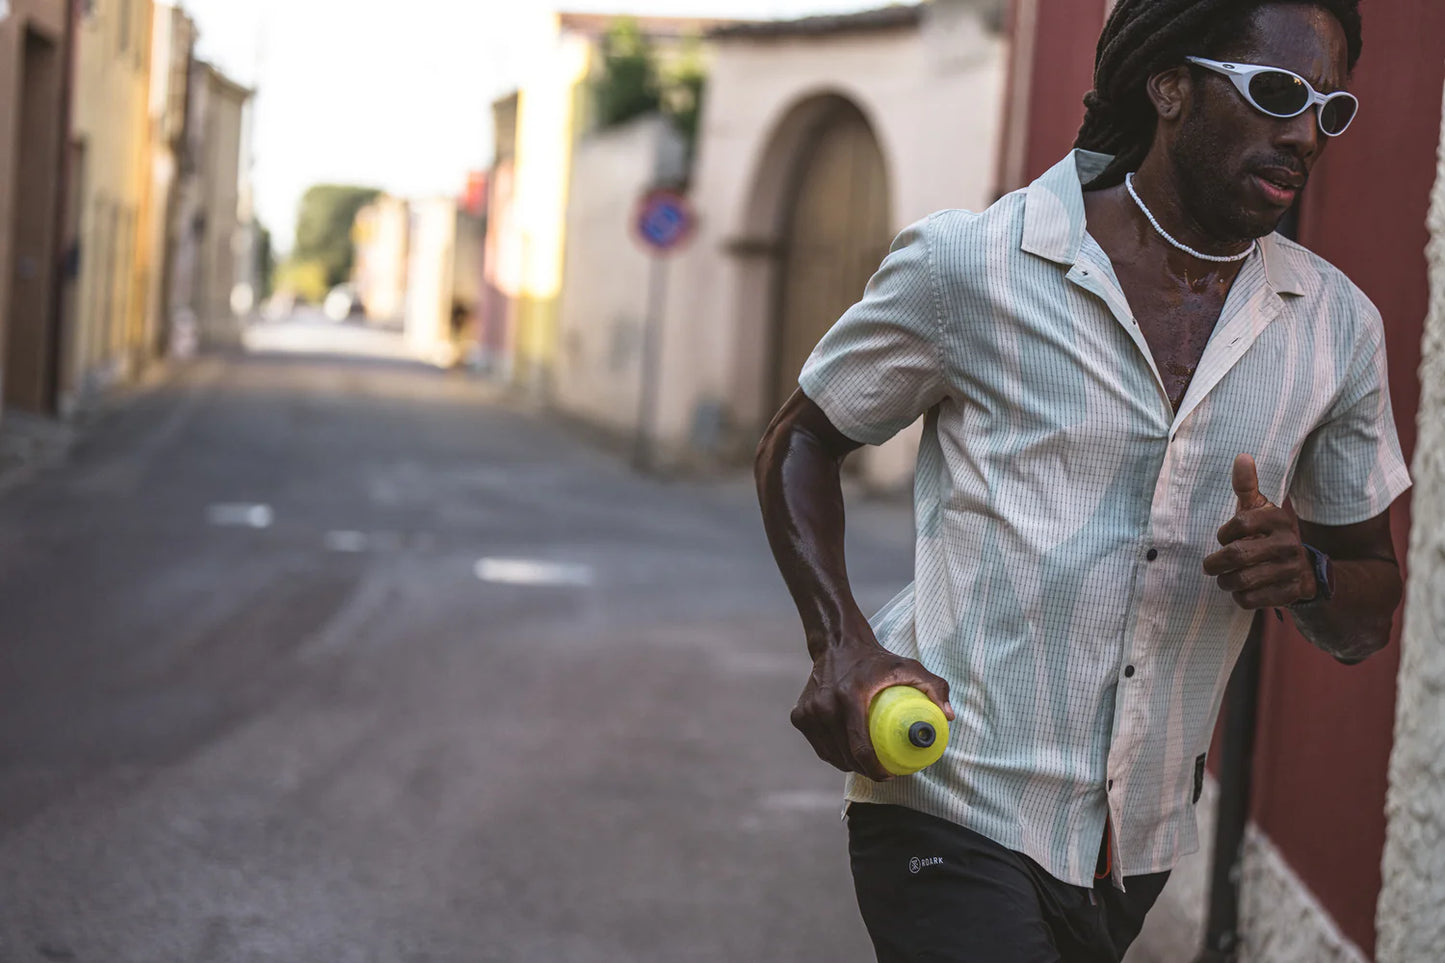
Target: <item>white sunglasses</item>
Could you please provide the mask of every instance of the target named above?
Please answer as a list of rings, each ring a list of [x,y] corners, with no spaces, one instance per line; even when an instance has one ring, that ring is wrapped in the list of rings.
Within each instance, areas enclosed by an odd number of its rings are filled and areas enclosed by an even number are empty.
[[[1184,58],[1189,62],[1227,77],[1246,100],[1260,112],[1279,118],[1292,118],[1318,104],[1317,119],[1321,132],[1330,137],[1339,136],[1349,127],[1358,110],[1358,99],[1348,92],[1338,91],[1328,94],[1320,94],[1302,77],[1285,69],[1269,66],[1225,63],[1192,56]]]

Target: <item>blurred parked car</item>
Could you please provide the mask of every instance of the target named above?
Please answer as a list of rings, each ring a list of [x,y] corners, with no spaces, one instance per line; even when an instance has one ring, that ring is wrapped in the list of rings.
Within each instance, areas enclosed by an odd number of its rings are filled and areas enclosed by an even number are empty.
[[[363,306],[356,290],[351,284],[340,284],[330,290],[323,304],[323,312],[328,319],[334,322],[341,322],[355,316],[363,315]]]

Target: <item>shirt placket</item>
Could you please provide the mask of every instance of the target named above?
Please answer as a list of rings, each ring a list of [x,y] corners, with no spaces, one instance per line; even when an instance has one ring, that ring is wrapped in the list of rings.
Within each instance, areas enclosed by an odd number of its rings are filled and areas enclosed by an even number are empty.
[[[1129,770],[1136,754],[1140,735],[1148,729],[1148,665],[1138,643],[1163,627],[1157,623],[1162,609],[1159,594],[1168,581],[1154,576],[1161,553],[1154,543],[1161,527],[1168,524],[1172,486],[1167,483],[1168,445],[1172,406],[1147,342],[1110,267],[1085,248],[1067,276],[1070,281],[1098,297],[1134,343],[1153,377],[1158,405],[1157,431],[1162,449],[1151,499],[1131,521],[1137,534],[1134,541],[1134,581],[1130,597],[1130,609],[1120,643],[1112,739],[1107,759],[1106,788],[1111,850],[1111,879],[1118,888],[1123,889],[1123,862],[1121,857],[1128,828],[1122,800],[1127,797]]]
[[[1107,762],[1108,797],[1114,855],[1114,881],[1122,887],[1122,850],[1130,825],[1124,805],[1133,769],[1150,726],[1150,712],[1156,680],[1151,655],[1152,644],[1163,635],[1169,600],[1166,595],[1175,581],[1169,546],[1178,543],[1176,530],[1181,500],[1187,499],[1178,482],[1173,447],[1165,443],[1147,515],[1142,519],[1134,548],[1134,583],[1131,595],[1131,611],[1122,640],[1116,689],[1114,731]]]

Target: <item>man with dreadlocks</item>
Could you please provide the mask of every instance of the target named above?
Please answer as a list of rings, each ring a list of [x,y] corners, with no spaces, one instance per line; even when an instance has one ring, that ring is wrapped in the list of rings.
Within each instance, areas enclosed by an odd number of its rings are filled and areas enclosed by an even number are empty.
[[[1275,232],[1331,138],[1345,133],[1358,104],[1345,88],[1362,48],[1354,0],[1119,0],[1099,41],[1095,79],[1076,150],[1031,185],[979,213],[943,211],[903,231],[864,294],[819,344],[759,448],[756,479],[771,546],[801,615],[814,668],[791,717],[821,758],[846,772],[851,861],[858,901],[880,961],[1119,961],[1179,857],[1198,848],[1195,812],[1222,692],[1256,611],[1287,612],[1308,641],[1347,664],[1384,647],[1402,588],[1385,512],[1409,483],[1392,423],[1378,311],[1340,271]],[[859,445],[881,443],[924,415],[915,486],[915,580],[870,622],[861,613],[846,580],[839,464]],[[872,749],[865,719],[874,696],[897,683],[921,688],[954,722],[944,758],[918,774],[891,779]]]

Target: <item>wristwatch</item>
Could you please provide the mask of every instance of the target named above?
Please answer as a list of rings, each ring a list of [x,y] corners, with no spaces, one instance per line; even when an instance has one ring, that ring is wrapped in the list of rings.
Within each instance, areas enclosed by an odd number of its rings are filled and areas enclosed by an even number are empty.
[[[1302,545],[1310,558],[1317,585],[1317,591],[1314,597],[1295,602],[1293,607],[1303,607],[1332,600],[1335,593],[1334,571],[1331,560],[1328,555],[1307,544]]]

